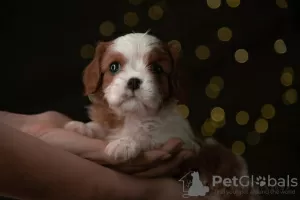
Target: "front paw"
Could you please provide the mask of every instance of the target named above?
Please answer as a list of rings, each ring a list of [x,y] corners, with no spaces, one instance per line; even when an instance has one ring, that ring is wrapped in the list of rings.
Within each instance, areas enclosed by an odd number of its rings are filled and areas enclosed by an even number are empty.
[[[78,133],[84,136],[91,137],[91,138],[95,137],[94,131],[86,124],[82,122],[78,121],[71,121],[67,123],[64,127],[65,130],[66,128],[66,130]]]
[[[141,151],[141,149],[138,143],[134,140],[132,138],[126,137],[127,138],[122,138],[115,140],[111,141],[106,147],[105,149],[105,153],[114,159],[118,161],[123,162],[136,158]]]

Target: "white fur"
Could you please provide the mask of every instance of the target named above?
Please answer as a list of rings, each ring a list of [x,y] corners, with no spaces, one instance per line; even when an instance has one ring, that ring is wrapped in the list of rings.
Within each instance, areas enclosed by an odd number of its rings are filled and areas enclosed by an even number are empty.
[[[110,47],[110,51],[118,52],[123,54],[127,61],[126,66],[122,66],[122,71],[117,73],[111,83],[104,91],[104,95],[110,107],[117,114],[125,117],[125,121],[124,125],[121,129],[109,130],[108,137],[103,137],[103,129],[94,130],[92,136],[96,131],[99,138],[110,141],[105,150],[106,153],[118,160],[126,161],[137,156],[140,152],[158,147],[171,138],[179,138],[183,140],[184,144],[184,148],[191,149],[199,151],[199,145],[195,142],[196,140],[188,121],[183,118],[177,110],[175,102],[157,112],[162,100],[162,96],[159,91],[158,87],[155,83],[150,71],[147,68],[147,64],[144,59],[152,49],[158,46],[159,40],[155,37],[147,34],[137,33],[132,33],[115,39]],[[136,77],[142,80],[140,88],[133,92],[127,88],[128,79]],[[73,127],[75,126],[82,126],[82,123],[74,124],[65,126],[70,130],[88,131],[85,129]],[[88,136],[91,134],[82,133]]]

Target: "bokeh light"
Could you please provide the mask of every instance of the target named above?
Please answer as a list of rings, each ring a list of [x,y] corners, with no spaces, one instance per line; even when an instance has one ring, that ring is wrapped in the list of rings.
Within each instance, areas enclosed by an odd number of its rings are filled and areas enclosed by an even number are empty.
[[[248,57],[248,52],[244,49],[238,49],[235,53],[235,60],[239,63],[244,63],[248,61],[249,55]]]
[[[223,27],[219,29],[217,33],[219,40],[224,41],[229,41],[232,37],[232,32],[230,28],[226,27]]]
[[[177,40],[172,40],[167,43],[170,45],[175,46],[175,47],[178,52],[180,52],[182,48],[181,43]]]
[[[115,28],[116,29],[114,24],[110,21],[106,21],[102,23],[99,28],[100,33],[104,36],[110,36],[115,32]]]
[[[188,118],[189,114],[189,109],[186,105],[182,104],[178,105],[177,104],[177,109],[180,114],[181,114],[183,118]]]
[[[203,136],[211,136],[215,133],[216,129],[216,128],[212,122],[211,120],[206,120],[202,126],[201,129]]]
[[[139,19],[138,15],[134,12],[127,12],[124,16],[124,24],[125,24],[130,27],[134,27],[135,26],[139,23]]]
[[[237,155],[242,155],[245,151],[246,147],[244,143],[245,142],[239,141],[235,141],[232,145],[232,152]]]
[[[275,115],[276,112],[274,106],[270,104],[266,104],[262,107],[261,111],[262,117],[264,117],[266,119],[272,119]]]
[[[255,131],[258,133],[265,133],[268,129],[268,121],[265,119],[262,118],[258,119],[255,123],[254,128],[255,126]]]
[[[236,116],[236,120],[237,124],[242,125],[246,125],[248,123],[249,119],[249,114],[245,111],[241,111],[239,112],[238,112]]]
[[[221,0],[207,0],[207,4],[209,8],[214,9],[215,9],[219,8],[221,4]]]
[[[85,59],[88,59],[93,58],[95,51],[95,47],[93,45],[87,44],[83,46],[82,47],[80,51],[81,57]]]
[[[210,51],[208,47],[204,45],[201,45],[197,47],[195,52],[197,57],[201,60],[205,60],[209,58],[210,54]]]
[[[283,54],[287,52],[287,48],[285,42],[281,39],[279,39],[275,41],[274,46],[275,51],[279,54]]]
[[[289,89],[284,93],[282,99],[283,97],[283,101],[285,105],[289,105],[294,104],[297,102],[298,98],[297,90],[292,88]]]
[[[211,76],[210,83],[210,84],[214,84],[218,86],[221,91],[224,87],[224,81],[222,77],[218,76],[213,76],[212,78]]]
[[[205,89],[205,92],[208,97],[212,99],[216,99],[219,96],[221,89],[218,85],[210,83],[210,84],[207,85]]]
[[[240,4],[240,0],[226,0],[226,4],[227,3],[229,7],[234,8],[238,7]]]
[[[148,13],[149,17],[153,20],[158,20],[162,18],[164,13],[163,9],[159,6],[157,5],[153,5],[155,6],[151,6],[148,11]]]
[[[129,0],[129,3],[133,5],[138,5],[142,3],[144,1],[142,0]]]
[[[216,107],[212,109],[211,112],[211,119],[216,122],[220,122],[224,120],[225,118],[225,112],[223,108],[219,107]]]
[[[276,3],[278,7],[283,8],[288,8],[288,5],[287,0],[276,0]]]
[[[257,145],[260,141],[260,134],[254,131],[253,132],[249,132],[247,136],[247,139],[246,140],[249,145]]]
[[[280,78],[281,83],[282,85],[287,87],[292,85],[293,84],[294,74],[293,68],[289,67],[285,67],[287,68],[284,68],[283,72]]]

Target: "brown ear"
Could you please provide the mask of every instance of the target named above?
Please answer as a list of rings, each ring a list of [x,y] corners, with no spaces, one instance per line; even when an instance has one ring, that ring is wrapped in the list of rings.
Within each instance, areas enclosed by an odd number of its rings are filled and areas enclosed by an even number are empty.
[[[169,43],[168,45],[169,53],[173,60],[173,70],[171,76],[171,81],[173,93],[173,95],[179,102],[180,103],[187,103],[187,97],[186,78],[186,74],[185,70],[182,69],[180,65],[181,50],[179,46],[175,43]],[[182,84],[185,83],[184,85]]]
[[[96,91],[101,83],[101,63],[100,65],[103,56],[109,44],[109,42],[102,42],[97,45],[94,57],[90,64],[86,67],[83,73],[83,78],[84,90],[84,95],[89,95],[95,92],[97,92]]]

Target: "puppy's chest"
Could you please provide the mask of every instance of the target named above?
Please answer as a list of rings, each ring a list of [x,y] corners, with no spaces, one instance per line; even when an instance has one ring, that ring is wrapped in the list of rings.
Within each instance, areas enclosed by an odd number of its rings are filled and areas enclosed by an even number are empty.
[[[127,135],[130,134],[135,134],[133,135],[140,134],[148,135],[150,136],[160,131],[165,124],[164,121],[158,118],[153,118],[155,119],[151,119],[133,120],[129,120],[125,123],[122,131],[121,131],[122,133]]]

